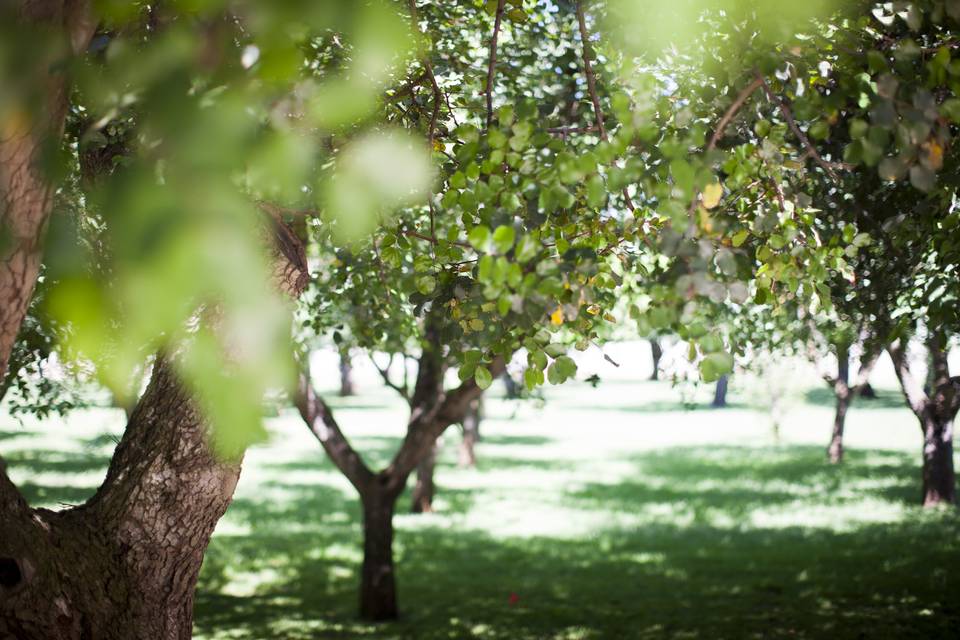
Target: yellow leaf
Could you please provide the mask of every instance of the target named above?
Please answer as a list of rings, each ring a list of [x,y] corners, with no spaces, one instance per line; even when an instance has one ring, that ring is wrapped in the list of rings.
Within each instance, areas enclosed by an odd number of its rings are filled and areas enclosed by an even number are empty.
[[[716,207],[719,203],[723,194],[723,187],[719,182],[715,182],[708,185],[703,189],[702,196],[702,205],[708,210]]]
[[[599,305],[595,304],[591,304],[587,309],[587,313],[591,315],[597,315],[600,313],[601,309]]]
[[[559,305],[555,310],[550,317],[551,323],[558,326],[562,324],[564,320],[562,309]]]
[[[609,313],[605,313],[603,316],[604,319],[609,322],[614,323],[616,322],[616,317]]]
[[[922,145],[922,147],[926,153],[924,160],[924,163],[931,169],[935,171],[943,167],[943,148],[936,139],[931,138]]]
[[[713,226],[712,219],[706,208],[702,206],[698,210],[699,216],[700,226],[703,231],[709,234],[713,231]]]
[[[445,146],[443,142],[439,140],[434,140],[433,143],[433,149],[438,152],[442,152],[445,151]]]

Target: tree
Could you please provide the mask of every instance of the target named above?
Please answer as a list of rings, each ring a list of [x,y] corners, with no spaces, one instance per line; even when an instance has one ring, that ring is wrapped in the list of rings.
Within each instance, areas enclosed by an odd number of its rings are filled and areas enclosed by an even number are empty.
[[[102,15],[83,2],[26,1],[0,9],[3,94],[0,116],[5,128],[0,141],[0,252],[0,379],[4,376],[40,270],[42,237],[61,172],[84,190],[72,213],[102,233],[103,255],[83,255],[76,240],[45,259],[46,311],[70,329],[58,352],[89,363],[115,394],[130,393],[126,380],[157,349],[150,382],[133,411],[102,486],[87,503],[55,512],[29,507],[0,463],[0,635],[21,638],[185,638],[191,636],[194,587],[209,535],[232,498],[244,447],[261,432],[260,404],[265,387],[283,385],[290,319],[283,296],[297,295],[308,279],[304,247],[268,198],[280,199],[303,188],[305,156],[290,145],[290,130],[264,115],[301,75],[305,51],[330,50],[334,45],[320,34],[333,24],[351,39],[355,61],[383,60],[404,29],[381,4],[336,14],[231,13],[229,21],[218,2],[189,11],[158,5],[97,5]],[[335,86],[360,101],[380,93],[390,65],[368,63],[360,85],[332,77],[309,85],[322,93]],[[357,104],[343,100],[340,117],[354,117]],[[68,109],[74,127],[60,144]],[[292,22],[306,35],[291,43]],[[67,78],[75,81],[69,106]],[[87,181],[76,178],[89,172],[99,179]]]

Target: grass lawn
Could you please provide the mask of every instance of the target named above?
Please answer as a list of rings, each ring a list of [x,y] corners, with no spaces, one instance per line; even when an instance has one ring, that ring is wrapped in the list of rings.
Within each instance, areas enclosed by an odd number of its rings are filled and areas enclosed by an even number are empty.
[[[833,469],[823,459],[832,416],[831,397],[813,383],[792,393],[777,441],[767,413],[733,384],[730,409],[706,410],[709,389],[700,390],[700,409],[684,410],[670,384],[614,378],[595,389],[580,383],[549,390],[545,406],[488,399],[477,470],[456,468],[457,429],[449,430],[437,475],[439,491],[435,514],[408,515],[405,495],[397,521],[396,555],[402,621],[372,626],[356,619],[361,534],[356,496],[292,412],[269,421],[271,441],[250,451],[235,499],[210,545],[196,599],[197,638],[501,638],[505,639],[682,638],[960,638],[960,517],[955,510],[924,511],[918,507],[920,438],[917,424],[892,388],[882,389],[878,400],[859,402],[848,418],[847,462]],[[88,410],[61,424],[19,426],[0,417],[0,446],[12,473],[35,505],[83,501],[100,481],[121,421],[115,413]],[[333,399],[341,424],[372,463],[385,463],[403,433],[405,407],[388,391],[370,384],[358,398]]]

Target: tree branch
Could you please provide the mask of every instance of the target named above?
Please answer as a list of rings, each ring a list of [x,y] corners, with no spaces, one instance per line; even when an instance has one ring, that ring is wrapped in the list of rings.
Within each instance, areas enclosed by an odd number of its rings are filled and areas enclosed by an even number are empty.
[[[373,365],[380,375],[385,385],[399,393],[409,405],[411,401],[406,379],[406,375],[404,375],[404,382],[401,386],[393,382],[390,377],[390,369],[393,363],[394,355],[390,353],[390,358],[386,368],[381,368],[375,360],[373,353],[369,353],[369,357]],[[404,367],[406,366],[404,356]]]
[[[763,83],[762,77],[758,77],[742,89],[718,122],[717,126],[710,138],[707,145],[706,150],[710,151],[716,148],[717,143],[721,140],[725,132],[726,128],[742,107],[746,101]]]
[[[825,171],[830,178],[836,183],[840,182],[839,178],[831,165],[824,160],[810,142],[808,138],[802,131],[797,124],[790,108],[786,100],[774,94],[768,84],[759,71],[755,71],[756,76],[768,97],[773,103],[777,105],[787,122],[789,127],[800,141],[804,148],[807,154],[811,156]]]
[[[929,398],[923,389],[923,385],[913,374],[909,366],[906,350],[906,342],[905,338],[900,338],[897,342],[887,347],[895,368],[895,372],[907,401],[908,405],[917,417],[921,418],[927,407]]]
[[[489,58],[488,69],[485,92],[487,113],[486,116],[486,129],[489,130],[492,122],[493,113],[492,98],[493,85],[497,55],[497,43],[502,17],[504,10],[505,0],[498,0],[495,17],[494,27],[489,48]]]
[[[435,442],[450,425],[461,422],[469,409],[471,403],[482,395],[483,391],[476,384],[475,380],[471,378],[452,391],[444,395],[441,401],[425,412],[414,411],[411,416],[406,435],[401,447],[389,465],[381,475],[388,478],[389,487],[398,492],[402,490],[408,476],[428,453]],[[506,368],[506,362],[501,358],[497,358],[488,368],[493,378],[499,377]]]
[[[361,494],[365,493],[375,477],[340,429],[329,406],[317,394],[312,384],[309,369],[309,364],[305,363],[301,367],[295,400],[295,404],[301,417],[335,465]]]
[[[605,128],[604,117],[596,87],[595,73],[592,66],[593,51],[589,41],[589,34],[586,24],[585,16],[581,0],[576,1],[576,11],[581,39],[582,59],[594,113],[596,124],[601,140],[608,141],[608,136]],[[626,186],[622,191],[626,206],[632,212],[636,210]]]

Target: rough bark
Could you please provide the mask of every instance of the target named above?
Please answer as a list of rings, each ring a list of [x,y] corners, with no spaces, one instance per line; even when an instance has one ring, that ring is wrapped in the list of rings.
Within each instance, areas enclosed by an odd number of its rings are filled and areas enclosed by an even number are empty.
[[[651,348],[652,364],[653,368],[651,373],[650,380],[654,381],[659,380],[659,364],[663,354],[663,350],[658,340],[652,337],[649,342]]]
[[[41,265],[43,235],[52,206],[54,187],[41,163],[44,146],[57,144],[62,134],[67,107],[68,80],[62,64],[70,55],[84,51],[96,25],[90,17],[88,2],[24,0],[11,6],[0,7],[0,20],[15,19],[37,35],[53,33],[52,45],[37,58],[33,67],[21,71],[36,80],[37,96],[12,95],[13,102],[0,130],[0,262],[0,381],[5,378],[8,360],[34,290]]]
[[[946,350],[946,337],[940,332],[933,329],[927,341],[931,364],[929,392],[924,390],[923,385],[911,370],[906,353],[906,340],[902,339],[888,349],[894,364],[895,370],[908,405],[919,421],[923,437],[922,504],[927,507],[956,503],[956,483],[953,459],[953,422],[960,406],[960,378],[950,376]]]
[[[170,361],[158,355],[149,385],[138,403],[116,449],[104,482],[88,503],[59,512],[30,508],[4,473],[0,475],[0,617],[0,638],[86,640],[184,640],[191,637],[194,588],[205,550],[215,526],[232,499],[240,469],[239,461],[218,461],[207,444],[208,427],[193,398],[179,382]],[[278,248],[274,275],[288,293],[299,293],[305,283],[305,257],[282,243],[289,240],[281,226],[273,226]],[[294,251],[296,267],[288,254]]]

